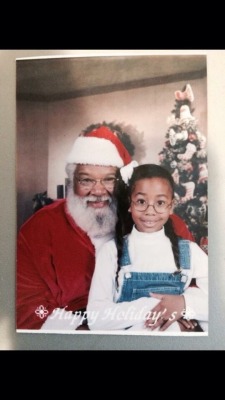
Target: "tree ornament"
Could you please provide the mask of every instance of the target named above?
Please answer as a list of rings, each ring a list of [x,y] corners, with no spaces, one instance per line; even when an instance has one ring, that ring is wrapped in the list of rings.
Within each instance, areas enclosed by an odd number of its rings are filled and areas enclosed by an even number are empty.
[[[195,120],[195,118],[191,115],[189,106],[187,105],[182,105],[180,109],[180,115],[179,124],[181,125],[185,124],[185,125],[189,123],[191,121]]]
[[[175,184],[178,185],[179,185],[180,176],[177,167],[172,174],[173,179]]]
[[[197,149],[195,145],[191,143],[188,143],[186,147],[186,149],[185,153],[181,154],[180,153],[177,157],[181,160],[190,160],[196,151]]]
[[[199,145],[200,149],[205,149],[206,145],[206,138],[201,132],[197,131],[196,132],[197,138],[199,142]]]
[[[175,132],[174,129],[171,128],[169,132],[169,139],[171,146],[175,146],[178,139],[179,140],[183,140],[181,141],[187,140],[188,136],[188,134],[187,130],[186,130],[179,132]]]
[[[199,167],[199,176],[198,183],[203,183],[207,181],[208,179],[208,170],[206,164],[200,164]]]
[[[170,164],[171,168],[174,168],[172,169],[176,168],[177,164],[177,163],[174,159]]]
[[[197,158],[201,159],[205,159],[207,155],[206,150],[204,149],[200,149],[202,150],[197,151],[196,156]]]
[[[184,203],[188,201],[189,200],[193,199],[194,195],[195,183],[191,181],[191,182],[182,183],[181,185],[186,189],[186,191],[185,196],[181,198],[181,202]]]

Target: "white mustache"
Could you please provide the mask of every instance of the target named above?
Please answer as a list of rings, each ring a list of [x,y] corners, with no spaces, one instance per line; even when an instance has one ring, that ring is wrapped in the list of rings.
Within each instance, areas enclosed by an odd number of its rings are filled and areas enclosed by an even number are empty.
[[[103,195],[105,196],[99,196],[92,195],[84,197],[83,196],[82,200],[86,205],[89,202],[100,202],[109,201],[109,204],[111,204],[112,200],[113,199],[109,196]]]

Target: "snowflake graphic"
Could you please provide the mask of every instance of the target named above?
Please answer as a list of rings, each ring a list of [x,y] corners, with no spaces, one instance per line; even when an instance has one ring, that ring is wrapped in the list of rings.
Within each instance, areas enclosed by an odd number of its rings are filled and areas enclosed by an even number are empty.
[[[35,314],[41,319],[42,319],[48,314],[48,310],[42,305],[41,305],[35,310]]]
[[[184,309],[182,313],[181,313],[183,317],[184,318],[188,320],[195,318],[196,314],[190,307],[187,307],[185,311]]]

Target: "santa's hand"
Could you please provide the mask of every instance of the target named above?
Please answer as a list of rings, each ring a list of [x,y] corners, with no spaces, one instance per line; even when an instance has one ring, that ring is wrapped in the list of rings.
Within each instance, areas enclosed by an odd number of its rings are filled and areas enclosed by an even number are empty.
[[[181,331],[185,331],[187,332],[192,331],[196,328],[198,324],[197,324],[196,320],[185,320],[184,318],[180,318],[177,322],[179,323],[180,329]]]
[[[147,317],[145,322],[145,326],[152,330],[153,330],[159,327],[161,331],[165,331],[171,324],[179,319],[183,316],[185,308],[185,301],[183,295],[174,295],[162,294],[150,293],[151,297],[161,300],[151,311]]]

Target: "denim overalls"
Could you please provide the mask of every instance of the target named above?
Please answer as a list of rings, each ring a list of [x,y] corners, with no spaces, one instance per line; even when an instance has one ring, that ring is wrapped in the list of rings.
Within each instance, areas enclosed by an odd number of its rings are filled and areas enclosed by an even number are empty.
[[[118,302],[130,301],[138,299],[142,297],[149,297],[151,292],[163,294],[172,294],[179,295],[183,293],[184,287],[188,277],[182,274],[182,271],[175,273],[156,273],[134,272],[125,272],[120,295],[117,301]],[[181,269],[190,269],[190,248],[188,240],[179,239],[179,256]],[[128,240],[126,236],[124,239],[123,246],[122,255],[120,259],[121,270],[124,266],[131,265],[128,248]]]

